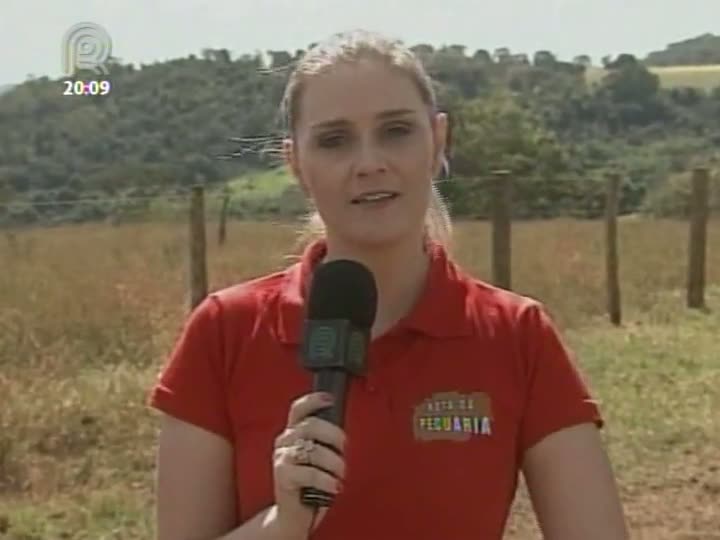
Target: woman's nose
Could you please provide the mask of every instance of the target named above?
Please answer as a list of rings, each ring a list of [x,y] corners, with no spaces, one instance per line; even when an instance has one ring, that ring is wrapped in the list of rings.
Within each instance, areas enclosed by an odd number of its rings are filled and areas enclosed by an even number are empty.
[[[356,160],[357,173],[363,175],[373,174],[386,171],[386,165],[384,155],[375,142],[369,141],[362,141],[358,146]]]

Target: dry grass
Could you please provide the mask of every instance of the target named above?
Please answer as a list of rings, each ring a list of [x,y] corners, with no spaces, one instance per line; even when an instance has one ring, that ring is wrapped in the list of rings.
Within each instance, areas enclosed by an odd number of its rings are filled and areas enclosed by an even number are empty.
[[[8,540],[98,539],[152,539],[152,495],[155,416],[144,407],[145,395],[181,326],[186,302],[186,226],[133,225],[120,227],[82,226],[24,232],[13,239],[0,237],[0,462],[0,538]],[[636,221],[621,222],[621,274],[626,323],[622,329],[611,328],[604,319],[602,224],[560,220],[516,224],[514,231],[514,284],[516,289],[546,302],[580,357],[609,422],[604,434],[616,468],[635,537],[662,540],[693,530],[701,540],[703,531],[720,532],[720,420],[720,346],[716,340],[720,325],[720,222],[712,223],[708,264],[709,304],[716,309],[707,313],[688,312],[683,306],[687,225],[677,221]],[[283,266],[293,238],[291,228],[270,224],[232,223],[225,250],[210,242],[210,276],[213,289]],[[457,225],[458,260],[480,278],[489,278],[489,230],[485,224],[469,223]],[[514,540],[538,538],[526,497],[522,490],[507,535]]]
[[[683,66],[649,67],[650,71],[660,77],[661,86],[664,88],[689,87],[707,90],[708,91],[720,86],[720,65],[699,65],[695,66]],[[604,77],[606,70],[600,67],[590,67],[587,72],[587,81],[590,83],[597,83]]]

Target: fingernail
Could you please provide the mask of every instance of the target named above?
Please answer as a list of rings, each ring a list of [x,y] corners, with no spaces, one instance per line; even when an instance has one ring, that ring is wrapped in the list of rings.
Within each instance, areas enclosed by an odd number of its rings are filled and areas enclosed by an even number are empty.
[[[321,400],[324,402],[328,403],[332,403],[334,399],[333,400],[333,396],[330,394],[324,393],[323,395],[322,393]]]

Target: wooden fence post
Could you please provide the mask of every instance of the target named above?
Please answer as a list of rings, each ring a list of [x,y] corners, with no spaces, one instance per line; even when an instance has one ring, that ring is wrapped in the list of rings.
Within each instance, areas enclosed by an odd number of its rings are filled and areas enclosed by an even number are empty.
[[[207,275],[206,247],[204,191],[203,186],[192,186],[190,213],[190,242],[189,263],[190,285],[190,307],[191,311],[201,303],[207,295],[208,290]]]
[[[620,293],[617,227],[617,217],[619,209],[619,194],[621,183],[620,174],[614,173],[607,176],[606,211],[606,270],[608,311],[612,324],[619,326],[621,322],[621,298]]]
[[[226,224],[228,205],[229,207],[230,194],[226,189],[223,196],[222,205],[219,221],[218,240],[218,244],[222,246],[225,242],[226,238]]]
[[[493,171],[492,178],[491,218],[492,222],[492,275],[493,283],[497,286],[509,290],[511,289],[511,186],[511,179],[509,171]]]
[[[709,169],[702,167],[694,168],[692,179],[692,188],[690,200],[690,221],[688,255],[687,298],[687,304],[688,308],[701,309],[705,307],[705,300],[704,296],[705,288],[707,230],[708,215]]]

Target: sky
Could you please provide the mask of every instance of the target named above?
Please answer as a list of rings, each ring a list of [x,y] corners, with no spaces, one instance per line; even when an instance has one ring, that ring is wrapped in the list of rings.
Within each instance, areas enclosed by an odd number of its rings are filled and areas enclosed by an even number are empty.
[[[579,54],[588,54],[597,65],[603,56],[628,52],[643,58],[650,51],[664,49],[667,44],[710,32],[720,35],[720,0],[363,0],[351,2],[346,0],[0,0],[0,85],[20,83],[30,75],[57,78],[62,76],[62,39],[67,29],[79,22],[91,22],[103,26],[112,40],[112,55],[135,65],[198,54],[205,48],[226,48],[236,55],[258,51],[302,49],[337,32],[358,28],[382,32],[412,45],[425,42],[437,46],[456,44],[465,45],[469,54],[480,48],[492,51],[499,47],[508,47],[514,53],[532,53],[542,49],[550,50],[565,61]]]

